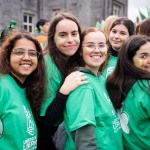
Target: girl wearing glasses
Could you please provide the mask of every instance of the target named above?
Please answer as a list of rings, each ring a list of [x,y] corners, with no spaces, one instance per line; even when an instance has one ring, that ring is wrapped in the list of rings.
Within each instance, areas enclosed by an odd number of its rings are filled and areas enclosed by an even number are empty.
[[[72,92],[71,92],[69,96],[66,104],[66,108],[64,112],[64,122],[67,133],[68,134],[64,150],[74,150],[79,149],[90,150],[105,149],[118,150],[122,150],[122,138],[121,126],[119,120],[111,102],[107,94],[103,78],[98,76],[100,71],[101,71],[101,67],[105,61],[107,56],[107,50],[108,48],[106,42],[106,37],[103,32],[93,27],[90,27],[83,32],[82,37],[82,48],[80,52],[81,57],[80,58],[80,67],[77,67],[73,70],[78,70],[85,73],[88,78],[89,83],[81,86],[76,89]]]
[[[150,150],[150,143],[149,145],[150,138],[150,38],[145,36],[138,35],[134,35],[130,37],[122,48],[119,55],[117,65],[115,69],[109,77],[108,75],[107,84],[107,89],[114,106],[116,110],[118,110],[122,128],[123,130],[123,144],[125,150]]]
[[[125,17],[120,17],[114,21],[110,29],[108,40],[109,45],[109,49],[107,61],[105,65],[106,66],[103,72],[102,71],[102,76],[106,79],[109,74],[113,71],[116,65],[119,52],[122,46],[129,37],[130,36],[134,34],[134,23],[129,19]]]
[[[8,37],[7,37],[2,46],[0,53],[0,149],[18,150],[25,149],[31,149],[36,150],[37,144],[37,129],[34,120],[32,110],[35,115],[39,114],[41,102],[43,97],[45,81],[45,74],[44,76],[45,68],[43,58],[41,54],[42,51],[40,45],[36,39],[28,33],[23,33],[17,32],[19,33],[14,33]]]
[[[48,91],[50,91],[50,94],[42,104],[41,111],[40,115],[41,115],[40,120],[37,120],[38,132],[38,149],[44,150],[49,149],[56,149],[52,139],[54,134],[58,127],[58,125],[63,121],[57,122],[57,121],[59,117],[63,116],[63,111],[65,107],[66,101],[69,93],[73,90],[80,85],[88,83],[89,82],[85,81],[86,77],[82,72],[77,71],[73,73],[71,73],[67,78],[66,76],[68,73],[70,69],[75,62],[78,63],[79,55],[79,50],[81,33],[81,29],[79,24],[77,20],[72,14],[68,13],[57,12],[52,18],[50,23],[50,27],[48,33],[48,44],[46,48],[47,50],[47,54],[45,55],[46,73],[48,81]],[[60,101],[57,101],[55,107],[51,107],[54,105],[51,105],[54,100],[55,96],[58,96],[64,100]],[[66,138],[62,136],[63,140]]]

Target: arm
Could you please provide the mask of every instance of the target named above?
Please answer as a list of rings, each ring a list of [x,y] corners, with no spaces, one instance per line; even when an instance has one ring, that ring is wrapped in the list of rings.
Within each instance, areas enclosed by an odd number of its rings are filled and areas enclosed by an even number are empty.
[[[97,150],[98,148],[96,143],[95,132],[95,127],[91,125],[87,125],[83,127],[78,129],[79,130],[76,130],[72,132],[71,131],[71,135],[75,144],[77,150]]]
[[[52,102],[48,107],[46,111],[45,116],[41,116],[41,120],[45,125],[46,126],[51,126],[56,122],[57,122],[58,119],[62,116],[64,108],[65,108],[66,103],[68,96],[69,95],[65,95],[59,92],[57,92],[56,96]]]
[[[84,73],[77,71],[72,73],[66,77],[64,82],[60,89],[57,93],[55,98],[52,102],[48,107],[47,109],[44,117],[41,117],[42,122],[47,126],[51,126],[52,125],[63,115],[63,111],[65,107],[66,103],[69,93],[75,89],[79,86],[85,84],[87,84],[88,83],[87,78],[84,74]]]

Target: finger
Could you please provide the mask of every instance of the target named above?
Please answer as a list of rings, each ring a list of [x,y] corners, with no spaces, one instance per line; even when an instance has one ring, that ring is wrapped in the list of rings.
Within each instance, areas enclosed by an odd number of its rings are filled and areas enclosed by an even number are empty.
[[[88,77],[84,75],[84,76],[79,77],[81,78],[81,81],[87,80],[88,78]]]
[[[84,73],[79,71],[75,71],[74,74],[75,76],[79,77],[84,75]]]
[[[81,81],[80,84],[80,85],[87,84],[90,82],[87,80],[83,80],[85,81]]]

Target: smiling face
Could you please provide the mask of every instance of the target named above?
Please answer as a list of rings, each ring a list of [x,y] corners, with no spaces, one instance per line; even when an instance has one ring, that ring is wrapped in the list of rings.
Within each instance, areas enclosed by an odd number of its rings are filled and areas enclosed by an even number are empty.
[[[128,29],[127,29],[125,25],[121,24],[114,26],[111,30],[109,36],[109,41],[112,47],[115,51],[119,51],[122,46],[127,39],[128,39],[129,35]]]
[[[107,52],[106,38],[104,34],[102,32],[98,31],[94,32],[91,32],[86,35],[85,34],[84,40],[82,44],[82,56],[85,63],[85,67],[89,69],[95,73],[95,75],[97,75],[99,68],[104,62],[106,58]]]
[[[38,62],[38,58],[35,56],[34,55],[36,51],[36,49],[35,44],[31,41],[24,38],[19,40],[18,40],[15,45],[10,55],[10,62],[11,72],[21,83],[25,83],[24,82],[28,75],[29,75],[36,69]],[[19,49],[24,50],[25,52],[25,53],[21,58],[21,52],[20,54],[16,51]],[[31,56],[29,56],[29,50]]]
[[[150,42],[147,42],[147,43],[141,46],[139,50],[138,50],[133,58],[133,62],[136,67],[140,68],[149,72],[150,72]]]
[[[78,48],[79,48],[80,42],[79,33],[77,24],[73,21],[71,20],[66,19],[62,20],[58,23],[56,27],[56,31],[54,37],[55,42],[56,46],[60,51],[60,52],[66,56],[66,58],[68,58],[73,55],[74,55]]]

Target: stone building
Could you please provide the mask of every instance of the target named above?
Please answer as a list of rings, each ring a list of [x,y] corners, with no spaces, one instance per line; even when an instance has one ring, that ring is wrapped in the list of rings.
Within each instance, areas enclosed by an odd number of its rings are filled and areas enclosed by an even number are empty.
[[[82,26],[86,27],[89,26],[95,26],[96,22],[99,21],[106,20],[104,19],[110,15],[127,16],[128,2],[128,0],[0,0],[0,30],[9,25],[10,20],[15,20],[17,23],[16,27],[19,29],[26,29],[27,31],[34,32],[35,25],[38,19],[43,18],[49,19],[51,18],[51,14],[56,11],[59,10],[67,11],[73,13],[80,21]]]

